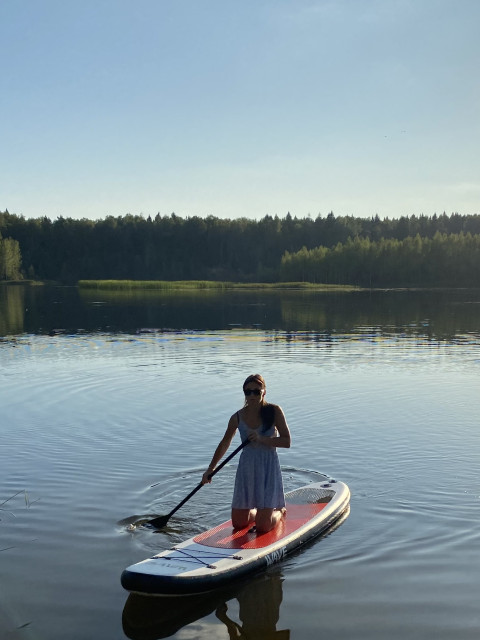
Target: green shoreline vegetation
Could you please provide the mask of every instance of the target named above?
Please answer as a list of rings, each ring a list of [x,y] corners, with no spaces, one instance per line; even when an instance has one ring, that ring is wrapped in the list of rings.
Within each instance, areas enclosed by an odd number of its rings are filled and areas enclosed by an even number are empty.
[[[0,281],[32,280],[72,285],[86,282],[133,282],[138,284],[102,284],[102,290],[207,290],[234,289],[304,288],[322,290],[347,286],[374,289],[383,288],[480,287],[480,215],[405,216],[397,220],[328,215],[307,218],[267,216],[259,220],[245,218],[231,219],[168,216],[109,216],[103,220],[75,220],[61,217],[53,221],[47,218],[30,219],[0,211]],[[80,284],[82,290],[99,286]]]
[[[163,291],[178,290],[229,290],[233,289],[252,290],[304,290],[327,291],[352,291],[360,289],[350,285],[320,284],[305,282],[250,283],[226,282],[199,280],[173,281],[111,280],[79,280],[78,285],[81,290],[123,291],[128,290],[159,290]]]

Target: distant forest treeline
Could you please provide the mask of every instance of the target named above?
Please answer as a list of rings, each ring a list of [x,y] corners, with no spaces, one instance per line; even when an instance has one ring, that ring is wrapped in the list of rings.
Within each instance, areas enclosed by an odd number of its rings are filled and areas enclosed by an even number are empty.
[[[129,215],[98,220],[59,218],[53,221],[48,218],[27,219],[7,211],[0,214],[0,279],[33,278],[72,283],[82,279],[184,280],[195,279],[250,282],[302,281],[369,286],[480,286],[480,215],[405,216],[398,219],[360,218],[330,214],[325,217],[307,218],[267,216],[259,220],[188,217],[183,218],[176,215],[148,217]]]

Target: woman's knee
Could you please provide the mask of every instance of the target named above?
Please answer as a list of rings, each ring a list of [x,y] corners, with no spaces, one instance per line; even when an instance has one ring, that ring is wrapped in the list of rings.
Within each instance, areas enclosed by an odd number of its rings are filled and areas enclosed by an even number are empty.
[[[251,510],[247,509],[232,509],[231,519],[233,527],[238,529],[243,528],[249,525],[253,521],[255,516],[255,512]]]
[[[255,520],[257,531],[261,533],[265,533],[273,529],[277,525],[277,520],[274,509],[262,509],[257,512]]]
[[[275,528],[286,514],[286,508],[280,508],[278,509],[266,509],[258,510],[256,516],[255,521],[256,527],[258,532],[262,533],[266,533],[270,531]]]

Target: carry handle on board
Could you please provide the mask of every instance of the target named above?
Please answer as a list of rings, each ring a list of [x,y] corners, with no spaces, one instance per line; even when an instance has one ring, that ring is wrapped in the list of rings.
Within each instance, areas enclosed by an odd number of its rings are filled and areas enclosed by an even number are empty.
[[[178,510],[198,491],[202,488],[203,484],[201,481],[171,512],[169,514],[155,518],[145,523],[148,526],[158,529],[165,527],[172,515]],[[217,466],[215,470],[210,473],[208,477],[210,480],[219,471],[240,451],[247,445],[248,445],[250,441],[246,440],[233,451],[222,463]]]

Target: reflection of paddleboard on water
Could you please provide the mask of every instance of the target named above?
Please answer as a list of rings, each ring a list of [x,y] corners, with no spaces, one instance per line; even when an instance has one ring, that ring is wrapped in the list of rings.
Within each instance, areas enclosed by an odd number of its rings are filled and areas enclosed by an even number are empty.
[[[277,629],[283,595],[283,576],[277,568],[225,588],[191,596],[174,596],[167,598],[153,598],[134,594],[130,594],[125,604],[122,617],[122,624],[125,635],[132,640],[155,640],[170,637],[189,625],[195,624],[196,637],[212,637],[212,626],[218,621],[223,622],[229,631],[229,637],[240,638],[244,637],[250,640],[287,640],[290,634],[288,630]]]
[[[277,562],[333,525],[347,509],[350,497],[349,488],[343,483],[332,480],[309,484],[285,494],[287,514],[275,529],[267,533],[259,534],[250,526],[243,529],[233,529],[231,521],[227,521],[212,529],[204,532],[150,558],[126,568],[121,575],[122,586],[129,591],[135,593],[167,596],[197,594],[222,587],[239,578]]]

